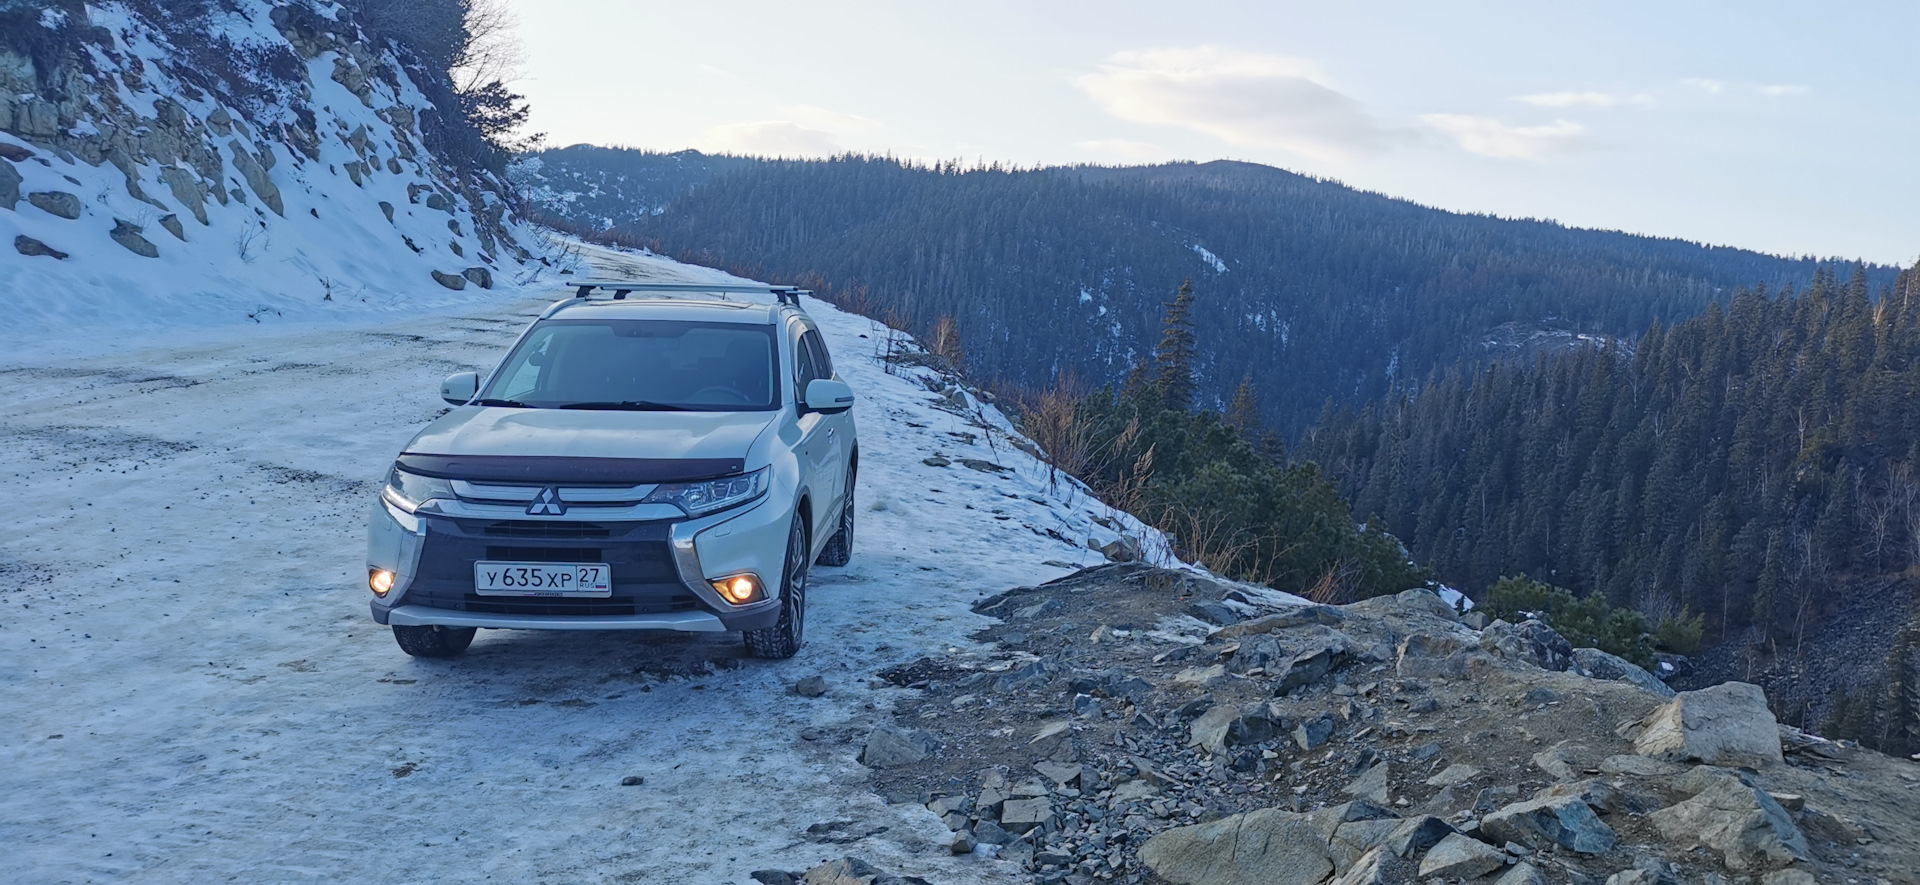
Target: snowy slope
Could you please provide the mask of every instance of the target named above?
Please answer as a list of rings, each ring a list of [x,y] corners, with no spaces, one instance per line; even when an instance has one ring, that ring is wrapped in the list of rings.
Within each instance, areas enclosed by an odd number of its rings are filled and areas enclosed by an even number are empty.
[[[268,0],[237,0],[210,14],[209,25],[239,59],[267,59],[234,75],[254,78],[232,88],[262,93],[247,100],[205,89],[207,61],[119,2],[84,7],[104,40],[50,68],[0,49],[0,314],[0,335],[13,342],[71,335],[146,333],[161,329],[333,319],[475,299],[485,282],[505,290],[527,283],[542,267],[527,250],[542,241],[506,214],[499,183],[450,170],[426,148],[419,122],[432,108],[391,53],[370,48],[330,2],[276,9]],[[433,278],[435,270],[465,288],[455,293]],[[67,25],[64,14],[47,13],[45,25]],[[291,9],[309,10],[307,19],[289,17]]]
[[[538,296],[379,325],[261,328],[252,337],[190,336],[162,348],[96,341],[74,358],[0,366],[13,406],[0,422],[1,488],[15,515],[0,545],[0,813],[0,836],[14,881],[536,881],[741,882],[756,868],[797,869],[850,853],[941,883],[1021,881],[1026,876],[985,856],[949,857],[946,828],[921,806],[887,806],[865,788],[859,743],[899,690],[868,687],[875,671],[940,648],[963,647],[986,620],[968,610],[976,599],[1102,560],[1086,544],[1114,538],[1102,519],[1165,545],[1008,445],[1006,419],[922,369],[893,375],[874,357],[880,326],[816,302],[807,303],[855,390],[863,445],[859,534],[851,567],[815,570],[807,645],[791,662],[746,661],[730,636],[485,632],[464,659],[410,660],[369,619],[361,588],[363,513],[398,446],[440,409],[436,384],[445,373],[488,366],[557,289]],[[642,256],[592,251],[595,274],[712,281],[715,272]],[[817,672],[832,686],[825,698],[801,699],[787,686]]]

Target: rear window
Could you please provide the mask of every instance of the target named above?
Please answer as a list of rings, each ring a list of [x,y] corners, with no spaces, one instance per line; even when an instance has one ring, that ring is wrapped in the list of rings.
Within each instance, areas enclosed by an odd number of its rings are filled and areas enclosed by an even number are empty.
[[[778,408],[774,327],[765,325],[653,320],[552,320],[539,323],[506,359],[480,399],[540,408],[652,408],[707,411],[758,411]]]

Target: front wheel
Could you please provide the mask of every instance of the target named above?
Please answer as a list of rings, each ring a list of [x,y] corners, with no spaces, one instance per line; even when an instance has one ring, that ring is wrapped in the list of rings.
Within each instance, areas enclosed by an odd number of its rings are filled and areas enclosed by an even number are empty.
[[[829,539],[816,561],[818,565],[833,567],[844,567],[850,562],[854,538],[855,524],[854,490],[856,475],[854,467],[850,465],[846,479],[844,502],[836,533]]]
[[[796,514],[791,528],[784,562],[780,594],[781,601],[778,620],[773,627],[744,631],[743,637],[746,648],[754,657],[766,659],[782,659],[794,657],[803,639],[806,585],[808,576],[807,537],[805,526],[800,516]]]
[[[393,625],[392,630],[396,641],[403,651],[414,657],[437,658],[454,657],[466,651],[477,633],[476,628],[457,628],[441,626],[415,626]]]

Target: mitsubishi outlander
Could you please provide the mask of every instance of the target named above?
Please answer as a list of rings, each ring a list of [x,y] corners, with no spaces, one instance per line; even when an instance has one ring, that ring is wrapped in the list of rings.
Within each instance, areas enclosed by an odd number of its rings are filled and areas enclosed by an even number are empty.
[[[859,456],[850,389],[836,374],[822,336],[793,288],[594,282],[541,313],[490,376],[459,372],[443,381],[441,396],[455,407],[420,431],[398,456],[370,513],[368,583],[373,620],[390,627],[400,648],[414,657],[445,657],[463,653],[479,628],[740,632],[751,655],[790,658],[802,644],[809,566],[847,564],[854,534],[853,493]],[[730,298],[745,293],[773,294],[774,302]]]

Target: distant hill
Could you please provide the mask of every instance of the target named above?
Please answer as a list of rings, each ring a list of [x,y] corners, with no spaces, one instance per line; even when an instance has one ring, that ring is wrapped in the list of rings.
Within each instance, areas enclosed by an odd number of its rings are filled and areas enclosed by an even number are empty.
[[[1118,378],[1156,341],[1164,305],[1184,278],[1195,280],[1201,404],[1223,405],[1243,378],[1253,379],[1266,421],[1291,434],[1305,429],[1327,401],[1360,402],[1404,387],[1443,367],[1640,333],[1656,320],[1689,318],[1742,285],[1807,283],[1817,262],[1680,241],[1443,211],[1264,166],[1229,161],[1138,167],[1061,167],[1026,170],[912,166],[882,158],[776,161],[575,147],[537,153],[516,166],[515,181],[542,212],[570,226],[624,235],[668,254],[772,279],[805,281],[865,309],[896,313],[918,331],[949,315],[957,318],[969,370],[994,380],[1039,387],[1068,369],[1097,384]],[[1872,268],[1870,282],[1889,282],[1893,269]]]

